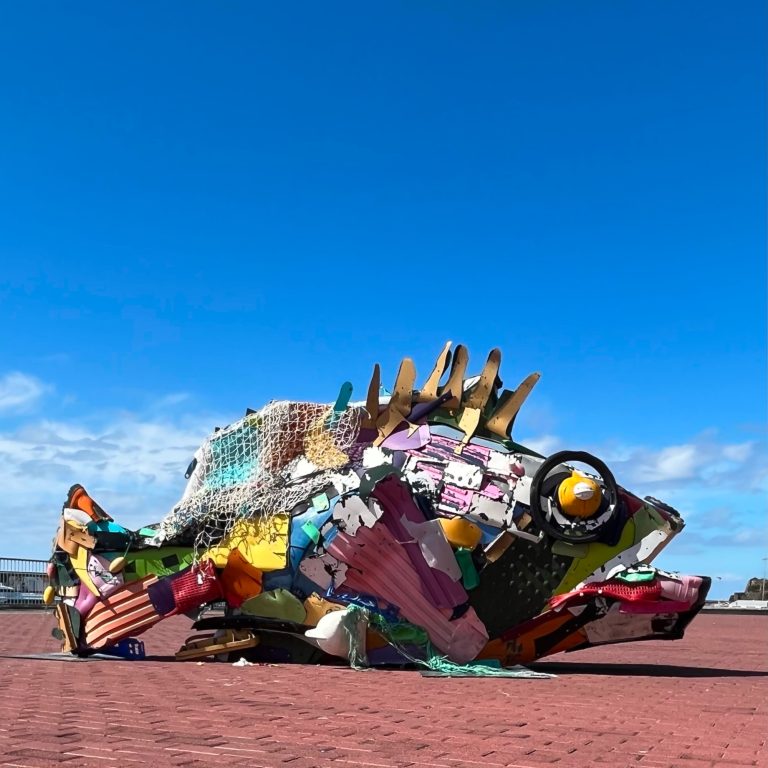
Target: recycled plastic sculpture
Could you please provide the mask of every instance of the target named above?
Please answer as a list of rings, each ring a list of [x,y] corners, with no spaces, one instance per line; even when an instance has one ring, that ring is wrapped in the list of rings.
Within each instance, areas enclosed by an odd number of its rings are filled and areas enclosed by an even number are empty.
[[[631,640],[679,638],[704,603],[711,579],[661,572],[648,564],[685,525],[676,510],[652,498],[641,499],[618,485],[604,462],[583,452],[560,452],[545,458],[511,440],[514,418],[540,376],[532,373],[514,390],[501,390],[499,349],[492,350],[479,376],[465,378],[469,354],[460,344],[452,354],[449,341],[420,390],[411,359],[402,361],[390,396],[381,396],[379,365],[375,366],[365,403],[350,403],[352,386],[345,382],[334,405],[281,401],[271,403],[212,435],[194,454],[184,495],[162,522],[132,532],[119,525],[78,484],[70,490],[62,511],[45,598],[55,609],[63,650],[81,654],[118,647],[163,619],[181,613],[199,617],[195,628],[209,633],[191,637],[177,655],[180,660],[231,653],[257,660],[307,662],[348,660],[354,666],[410,662],[513,665],[562,651]],[[200,619],[199,610],[207,604],[225,604],[225,611]]]

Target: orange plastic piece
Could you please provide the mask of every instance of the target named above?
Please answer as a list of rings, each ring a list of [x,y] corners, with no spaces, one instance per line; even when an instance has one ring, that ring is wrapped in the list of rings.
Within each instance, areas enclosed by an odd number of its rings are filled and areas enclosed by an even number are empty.
[[[244,601],[261,593],[262,589],[262,572],[248,562],[239,549],[235,548],[230,551],[227,559],[227,563],[219,578],[227,603],[234,607],[239,607]]]

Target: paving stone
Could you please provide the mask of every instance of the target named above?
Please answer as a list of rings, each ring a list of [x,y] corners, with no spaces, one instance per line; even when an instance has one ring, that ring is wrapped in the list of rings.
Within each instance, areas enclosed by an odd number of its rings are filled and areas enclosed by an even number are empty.
[[[696,618],[683,641],[610,646],[554,657],[535,666],[559,676],[550,680],[422,678],[417,672],[381,671],[359,673],[343,668],[257,665],[242,670],[223,663],[176,663],[169,657],[192,630],[183,616],[167,620],[142,636],[148,652],[161,657],[143,662],[56,661],[10,658],[6,655],[58,651],[50,632],[53,622],[49,613],[0,613],[0,766],[148,766],[190,768],[348,768],[365,765],[371,768],[520,768],[605,766],[613,768],[705,768],[768,765],[768,617],[706,615]]]

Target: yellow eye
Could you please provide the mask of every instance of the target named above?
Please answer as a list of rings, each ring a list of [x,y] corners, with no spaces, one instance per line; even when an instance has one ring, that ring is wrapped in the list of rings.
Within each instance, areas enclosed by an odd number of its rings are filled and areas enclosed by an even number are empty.
[[[561,482],[557,490],[559,506],[566,515],[573,517],[588,518],[595,514],[601,505],[602,493],[599,485],[594,479],[575,473]]]

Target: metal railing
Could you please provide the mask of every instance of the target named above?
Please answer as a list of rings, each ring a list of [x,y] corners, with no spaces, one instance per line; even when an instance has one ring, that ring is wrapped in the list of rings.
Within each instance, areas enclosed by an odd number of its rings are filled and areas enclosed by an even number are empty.
[[[0,609],[39,608],[43,607],[43,592],[48,583],[48,577],[46,571],[47,561],[18,558],[6,558],[0,557]]]

